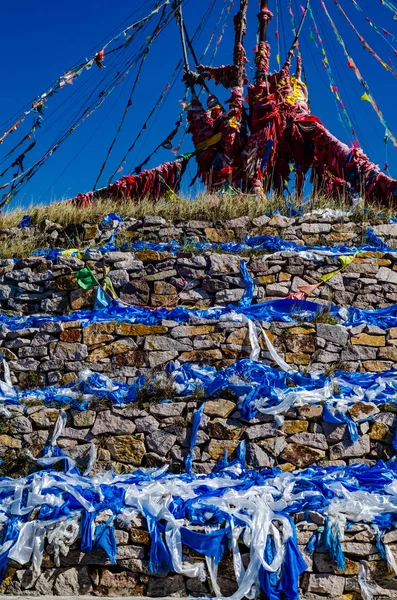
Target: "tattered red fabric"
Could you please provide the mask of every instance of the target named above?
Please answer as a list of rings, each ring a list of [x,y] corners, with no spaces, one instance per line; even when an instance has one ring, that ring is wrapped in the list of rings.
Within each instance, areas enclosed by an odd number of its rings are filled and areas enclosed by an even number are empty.
[[[81,207],[91,206],[97,198],[106,195],[114,199],[131,199],[138,201],[145,197],[155,201],[159,199],[168,192],[176,192],[179,190],[181,178],[187,163],[187,159],[183,159],[173,162],[165,163],[156,168],[144,171],[138,175],[126,175],[116,182],[108,186],[107,190],[100,190],[83,194],[79,194],[70,201]]]
[[[109,186],[107,191],[109,196],[116,199],[127,198],[139,200],[144,197],[157,200],[168,191],[179,191],[181,177],[186,166],[186,160],[180,160],[178,161],[165,163],[156,168],[144,171],[138,175],[129,175],[122,178]]]

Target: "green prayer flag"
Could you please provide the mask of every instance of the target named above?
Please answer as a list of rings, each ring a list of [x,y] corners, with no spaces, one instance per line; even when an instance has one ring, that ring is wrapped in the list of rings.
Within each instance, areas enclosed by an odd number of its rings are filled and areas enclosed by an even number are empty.
[[[90,267],[85,267],[76,273],[76,281],[79,286],[83,289],[88,290],[93,288],[99,284],[95,276]]]

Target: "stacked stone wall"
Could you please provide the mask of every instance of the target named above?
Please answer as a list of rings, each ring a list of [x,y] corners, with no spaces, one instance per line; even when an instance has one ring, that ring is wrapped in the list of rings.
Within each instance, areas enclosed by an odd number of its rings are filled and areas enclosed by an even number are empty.
[[[259,415],[251,421],[243,420],[235,402],[223,397],[206,402],[194,452],[193,469],[196,473],[209,473],[226,452],[230,458],[240,441],[245,440],[247,445],[247,466],[256,469],[279,467],[286,472],[315,464],[325,467],[349,465],[360,463],[373,464],[380,458],[387,459],[394,455],[392,444],[397,423],[397,415],[389,409],[382,412],[372,403],[357,403],[349,409],[350,416],[359,426],[359,440],[352,444],[346,425],[332,425],[324,421],[322,406],[302,405],[283,414],[284,421],[280,426],[272,416]],[[93,404],[83,413],[66,408],[66,425],[57,443],[84,471],[89,459],[91,445],[96,444],[98,457],[92,474],[113,470],[118,473],[130,472],[140,466],[151,467],[169,464],[172,472],[183,472],[185,459],[189,452],[192,414],[202,400],[177,398],[171,403],[141,403],[123,407]],[[78,541],[55,567],[53,547],[47,544],[41,574],[38,579],[33,577],[30,569],[11,563],[1,590],[6,594],[61,595],[146,595],[154,597],[171,596],[212,596],[208,584],[173,574],[153,576],[148,573],[149,543],[146,521],[139,516],[126,530],[117,524],[116,538],[118,543],[117,565],[112,566],[103,551],[96,551],[86,555],[80,552]],[[301,588],[308,600],[314,600],[321,597],[351,598],[343,595],[359,591],[358,576],[359,561],[366,560],[371,578],[386,597],[395,598],[394,582],[376,545],[374,531],[366,525],[355,525],[346,532],[342,546],[347,559],[347,570],[340,573],[324,548],[318,548],[312,557],[308,555],[305,548],[313,534],[324,526],[324,517],[316,512],[295,514],[299,547],[308,565],[308,571],[301,577]],[[26,453],[31,452],[34,457],[41,455],[52,434],[60,409],[32,406],[26,409],[19,407],[8,408],[11,414],[0,436],[3,474],[6,467],[14,469],[14,476],[25,474],[32,464]],[[219,582],[225,595],[231,595],[236,588],[231,554],[227,553],[219,568]],[[384,539],[397,558],[397,533],[393,531]],[[204,558],[185,547],[185,558],[196,562]],[[97,516],[96,522],[106,521],[109,516],[106,512]],[[244,562],[248,562],[249,550],[242,547]]]
[[[166,318],[155,325],[111,321],[89,324],[78,318],[63,323],[55,316],[93,307],[96,289],[85,291],[76,285],[76,272],[88,265],[101,282],[106,269],[121,300],[132,305],[156,307],[229,305],[241,300],[245,285],[240,272],[240,259],[244,259],[255,284],[254,302],[283,298],[303,285],[319,282],[321,276],[340,267],[337,256],[289,253],[195,251],[192,245],[203,240],[213,243],[242,242],[246,235],[272,235],[301,244],[356,245],[364,243],[368,223],[358,223],[348,218],[288,217],[278,215],[253,219],[243,217],[227,223],[185,222],[170,223],[158,217],[122,221],[116,242],[164,242],[179,240],[183,248],[176,253],[147,250],[102,253],[94,250],[82,258],[61,256],[53,260],[38,256],[0,260],[0,308],[9,316],[46,314],[56,319],[43,319],[38,327],[11,328],[3,324],[0,331],[0,354],[10,367],[12,384],[19,389],[66,385],[75,381],[85,368],[131,385],[140,373],[149,378],[163,372],[170,361],[209,365],[222,369],[251,354],[248,326],[233,320],[192,319],[182,324]],[[51,439],[61,410],[66,414],[66,424],[56,444],[74,460],[82,473],[86,469],[95,446],[96,458],[91,475],[107,472],[129,473],[140,467],[160,467],[167,464],[172,473],[183,473],[190,448],[194,410],[206,403],[193,454],[193,472],[208,475],[225,453],[231,459],[240,443],[245,441],[247,467],[257,470],[278,467],[287,473],[315,465],[326,468],[376,463],[394,458],[397,421],[396,404],[376,405],[370,402],[357,402],[348,408],[348,417],[357,425],[358,441],[352,442],[348,424],[329,424],[322,403],[297,405],[278,416],[257,414],[252,420],[245,420],[234,397],[225,392],[208,400],[198,391],[185,399],[174,395],[165,375],[160,386],[142,388],[135,403],[119,407],[107,399],[90,401],[87,410],[80,411],[54,403],[49,406],[27,396],[22,405],[0,407],[0,475],[19,477],[39,468],[35,462]],[[211,597],[214,593],[208,584],[176,574],[151,575],[149,569],[149,535],[145,519],[138,516],[128,528],[116,521],[117,561],[113,566],[100,550],[83,555],[78,540],[58,564],[51,544],[46,545],[41,575],[34,577],[30,568],[10,562],[0,593],[11,595],[59,595]],[[336,324],[326,313],[309,324],[298,316],[295,323],[257,323],[261,361],[274,367],[261,327],[285,362],[302,372],[334,372],[339,370],[380,373],[397,368],[397,328],[382,328],[363,324],[350,329]],[[341,572],[321,545],[310,557],[305,549],[312,536],[323,531],[325,518],[315,511],[295,514],[299,547],[309,567],[299,581],[303,599],[360,599],[359,564],[364,561],[375,597],[397,598],[396,583],[376,545],[375,530],[359,523],[345,531],[342,547],[346,557],[346,570]],[[377,308],[397,303],[397,256],[389,252],[366,252],[315,292],[312,299],[326,306],[331,301],[342,307]],[[38,227],[10,232],[20,238],[40,234],[44,245],[65,247],[80,239],[79,248],[99,248],[113,232],[88,223],[66,229],[46,221]],[[237,588],[231,555],[228,551],[219,567],[218,581],[223,595],[231,595]],[[373,231],[392,248],[397,247],[397,224],[376,224]],[[393,530],[382,539],[397,559],[397,533]],[[184,560],[203,561],[203,556],[184,547]],[[249,548],[241,546],[244,564],[249,562]],[[106,522],[110,515],[106,512],[97,515],[96,522]]]
[[[33,327],[10,331],[4,325],[0,335],[0,355],[8,361],[13,383],[22,389],[52,385],[65,385],[77,379],[80,372],[85,369],[104,374],[118,381],[131,383],[139,372],[149,376],[162,370],[169,362],[177,360],[181,363],[197,363],[215,366],[219,369],[227,367],[238,359],[249,358],[252,349],[247,325],[230,320],[194,319],[187,323],[164,320],[158,325],[132,324],[114,321],[95,323],[86,326],[80,321],[42,323],[40,328]],[[261,322],[261,326],[281,357],[289,364],[302,372],[327,371],[331,373],[336,370],[370,372],[383,372],[397,368],[397,328],[384,329],[364,324],[351,328],[325,323],[305,323]],[[258,325],[257,332],[261,349],[260,360],[274,367],[261,329]]]
[[[347,217],[313,222],[306,217],[292,218],[277,215],[273,218],[261,217],[253,220],[243,217],[229,224],[215,228],[200,222],[182,222],[176,227],[159,218],[148,218],[143,221],[121,223],[117,241],[125,243],[132,241],[166,242],[179,239],[183,249],[176,253],[147,250],[133,252],[125,251],[103,253],[93,251],[81,258],[64,256],[51,260],[36,256],[17,260],[0,258],[0,308],[20,314],[32,314],[40,312],[58,314],[94,306],[94,290],[84,291],[76,285],[75,272],[89,265],[101,282],[105,267],[110,269],[109,276],[121,299],[130,304],[153,306],[201,305],[199,306],[224,305],[239,301],[243,294],[244,283],[240,274],[240,255],[209,251],[201,253],[191,252],[192,244],[202,241],[216,243],[244,240],[246,235],[275,235],[300,244],[350,244],[360,245],[365,242],[365,227],[349,221]],[[397,256],[391,253],[377,252],[362,254],[337,276],[313,293],[313,297],[324,304],[332,300],[338,305],[350,305],[359,308],[380,308],[397,302]],[[305,257],[290,253],[272,254],[248,250],[240,253],[255,281],[255,302],[284,297],[302,285],[318,282],[321,276],[341,267],[337,257],[315,254]],[[97,225],[81,225],[83,236],[79,241],[79,248],[97,248],[105,244],[112,231],[101,232]],[[373,227],[375,234],[392,248],[397,247],[397,224],[382,224]],[[58,226],[56,238],[48,240],[55,246],[65,239],[66,231]],[[29,228],[7,235],[29,237]],[[73,246],[73,237],[67,242]]]

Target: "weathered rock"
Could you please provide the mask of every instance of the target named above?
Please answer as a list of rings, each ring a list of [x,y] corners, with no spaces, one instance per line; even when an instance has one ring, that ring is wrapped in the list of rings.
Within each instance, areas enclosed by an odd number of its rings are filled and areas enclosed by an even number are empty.
[[[133,340],[129,338],[124,338],[100,347],[90,353],[88,360],[90,362],[94,362],[102,360],[109,357],[128,353],[137,349],[137,345]]]
[[[230,440],[211,440],[209,444],[208,451],[210,456],[213,460],[218,461],[224,456],[225,450],[228,457],[232,454],[237,447],[239,442]]]
[[[304,468],[320,460],[325,457],[325,451],[315,448],[308,447],[303,445],[295,444],[288,444],[281,456],[286,461],[291,463],[299,468]]]
[[[363,435],[358,441],[354,443],[349,440],[345,440],[336,444],[330,448],[330,460],[337,460],[343,458],[352,457],[350,458],[358,457],[362,457],[370,452],[370,439],[368,435]]]
[[[176,436],[158,429],[149,435],[146,439],[146,443],[149,449],[155,452],[161,456],[166,456],[170,450],[174,445],[176,441]]]
[[[234,273],[239,274],[240,272],[240,258],[232,255],[222,254],[211,254],[210,258],[209,275],[221,275]]]
[[[381,347],[385,346],[385,337],[377,335],[371,335],[362,333],[351,339],[351,343],[354,345],[358,345],[374,347]]]
[[[227,418],[236,408],[236,404],[230,400],[219,399],[215,400],[210,400],[205,403],[204,414],[214,417],[218,417]]]
[[[48,428],[55,424],[59,414],[59,410],[52,408],[44,408],[30,414],[30,418],[36,425],[36,426],[44,428]]]
[[[160,578],[150,577],[147,589],[147,595],[153,598],[169,596],[180,597],[186,596],[185,579],[180,575],[169,575],[165,578]]]
[[[19,449],[23,446],[22,445],[21,441],[9,435],[4,434],[0,434],[0,448],[4,448]]]
[[[191,344],[189,339],[188,342],[190,343],[184,343],[177,341],[179,340],[172,339],[167,336],[156,336],[148,335],[145,339],[144,349],[148,351],[174,351],[183,352],[191,350]]]
[[[54,594],[61,596],[77,596],[91,593],[93,589],[92,582],[87,567],[81,567],[77,568],[72,568],[62,572],[56,577],[54,588]]]
[[[186,405],[182,402],[178,403],[174,402],[175,403],[164,403],[152,405],[150,408],[150,413],[155,417],[161,421],[161,419],[166,418],[173,417],[177,417],[181,416],[184,410]]]
[[[111,437],[106,440],[106,445],[112,456],[116,461],[133,465],[140,466],[146,451],[144,443],[130,435],[124,435],[122,436]]]
[[[339,345],[343,347],[346,346],[349,336],[347,329],[344,327],[336,325],[332,325],[324,323],[318,323],[316,326],[317,335],[322,338],[334,344]]]
[[[142,433],[150,433],[159,428],[159,422],[151,415],[144,417],[137,419],[136,419],[135,423],[137,432]]]
[[[330,595],[330,596],[335,598],[343,594],[345,581],[344,577],[335,575],[323,574],[311,574],[309,578],[309,582],[308,591],[311,592]]]
[[[68,361],[78,361],[85,360],[88,355],[88,350],[86,344],[75,343],[57,342],[53,342],[50,346],[50,350],[52,358],[56,360],[56,359]]]
[[[110,341],[114,338],[115,325],[113,322],[105,323],[96,322],[83,328],[83,342],[89,346]]]
[[[255,440],[276,437],[282,435],[279,430],[275,427],[273,423],[263,423],[248,427],[246,434],[249,440]]]
[[[376,277],[379,281],[397,284],[397,272],[390,269],[386,267],[380,267],[380,268],[377,274],[376,273]]]
[[[28,434],[32,432],[33,430],[32,425],[30,421],[27,417],[20,416],[13,419],[12,418],[11,425],[11,431],[15,434]]]
[[[170,350],[166,351],[154,351],[150,352],[149,357],[149,363],[151,368],[154,368],[164,364],[173,360],[178,356],[178,351],[174,350]]]
[[[131,434],[135,432],[136,426],[131,420],[114,415],[110,410],[99,412],[92,428],[92,435],[100,435],[109,433],[110,435],[119,434]]]
[[[248,464],[254,468],[272,468],[275,463],[275,459],[265,450],[256,444],[252,442],[247,444],[247,460]]]
[[[94,424],[96,417],[95,411],[91,410],[87,410],[85,411],[76,411],[72,413],[73,417],[73,422],[75,427],[90,427]]]
[[[70,296],[70,302],[72,310],[79,310],[85,308],[91,307],[94,305],[95,297],[96,290],[94,289],[84,290],[80,288],[75,290],[71,291]]]
[[[357,402],[347,410],[354,421],[360,421],[367,418],[375,415],[379,413],[379,410],[376,405],[370,402]]]
[[[208,424],[208,432],[210,437],[213,438],[223,440],[240,440],[244,433],[246,428],[242,426],[239,421],[235,421],[231,419],[225,419],[217,418]]]
[[[106,596],[144,596],[144,589],[142,584],[140,584],[138,576],[128,572],[114,573],[106,569],[102,569],[100,580],[100,583],[96,591],[99,595]]]
[[[133,305],[144,305],[144,306],[149,304],[150,290],[149,284],[143,280],[132,280],[127,284],[123,285],[120,290],[120,299],[128,304]]]
[[[313,433],[301,432],[303,433],[298,433],[290,437],[288,440],[291,443],[306,446],[313,448],[317,448],[321,450],[328,450],[327,438],[323,434],[317,433]]]

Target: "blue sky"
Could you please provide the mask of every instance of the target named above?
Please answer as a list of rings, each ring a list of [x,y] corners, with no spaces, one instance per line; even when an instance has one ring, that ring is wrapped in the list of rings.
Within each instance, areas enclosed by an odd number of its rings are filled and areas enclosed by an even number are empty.
[[[5,131],[7,123],[69,68],[95,52],[118,31],[150,11],[155,0],[69,0],[65,2],[21,0],[17,3],[3,2],[0,10],[1,22],[0,51],[2,58],[2,89],[0,97],[0,130]],[[135,69],[90,119],[61,146],[23,190],[12,206],[69,197],[92,188],[123,112],[136,73]],[[384,142],[384,128],[369,104],[360,99],[363,92],[352,71],[347,68],[345,58],[320,6],[320,0],[311,1],[339,90],[357,129],[358,137],[366,153],[382,167],[388,161],[391,174],[397,177],[397,154],[391,142],[386,146]],[[167,83],[181,55],[178,29],[173,21],[153,44],[141,74],[129,113],[102,180],[103,185],[144,123],[145,118]],[[397,135],[397,114],[395,109],[397,81],[393,74],[388,72],[365,50],[331,0],[325,1],[350,51],[368,83],[392,131]],[[37,148],[31,155],[36,160],[56,140],[62,130],[69,124],[76,109],[86,98],[93,84],[105,75],[110,77],[112,64],[118,69],[116,61],[106,57],[107,73],[96,68],[83,74],[75,84],[62,91],[48,102]],[[338,119],[334,99],[329,90],[327,76],[321,64],[320,51],[309,37],[312,24],[309,18],[302,33],[302,49],[313,111],[335,135],[349,143],[349,135]],[[158,115],[150,124],[126,162],[124,173],[130,172],[172,129],[180,111],[179,101],[183,98],[184,86],[177,80]],[[274,47],[272,67],[276,67],[275,56],[279,52],[282,58],[293,39],[287,0],[279,0],[279,50],[276,38],[277,20],[273,21],[268,36]],[[340,0],[359,31],[387,63],[393,52],[372,29],[350,1]],[[360,7],[374,22],[397,36],[397,22],[392,13],[375,0],[356,0]],[[213,0],[186,0],[185,18],[189,31],[193,32]],[[198,54],[202,53],[213,31],[222,7],[231,0],[214,0],[214,7],[196,44]],[[213,64],[225,64],[231,59],[233,28],[230,20]],[[246,47],[250,60],[255,43],[257,0],[251,0],[249,11],[249,27]],[[12,134],[0,148],[0,160],[23,136],[32,123],[28,118],[26,127]],[[150,166],[175,158],[171,151],[162,150],[150,161]],[[195,166],[192,162],[186,180],[185,189],[195,173]],[[193,147],[187,135],[181,149],[186,152]],[[139,39],[151,33],[155,25],[154,19]],[[270,0],[270,6],[275,12],[276,0]],[[125,58],[120,57],[120,69],[125,63]],[[388,36],[390,43],[397,47],[392,37]],[[0,163],[0,171],[9,163]],[[226,99],[222,91],[217,90],[222,98]],[[397,68],[397,56],[392,62]],[[214,43],[206,57],[211,55]],[[27,157],[25,167],[31,163]]]

